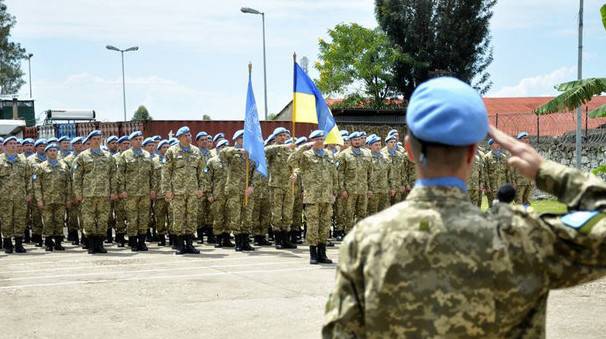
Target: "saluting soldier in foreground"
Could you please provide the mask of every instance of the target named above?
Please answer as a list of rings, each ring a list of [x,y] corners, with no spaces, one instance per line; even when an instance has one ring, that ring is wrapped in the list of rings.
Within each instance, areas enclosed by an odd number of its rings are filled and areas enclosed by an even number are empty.
[[[512,154],[509,163],[526,177],[534,179],[540,189],[555,195],[572,210],[581,211],[560,216],[554,215],[536,216],[518,207],[499,203],[488,213],[484,213],[468,199],[465,182],[469,176],[478,144],[485,138],[488,128],[486,109],[479,94],[467,84],[452,78],[438,78],[420,85],[412,95],[406,116],[409,130],[405,145],[415,160],[419,178],[407,200],[359,223],[345,239],[340,251],[336,285],[327,303],[323,333],[324,338],[364,337],[426,337],[540,338],[545,336],[546,305],[550,289],[574,286],[606,275],[606,252],[603,248],[606,237],[606,221],[602,212],[606,205],[606,183],[595,177],[543,159],[533,148],[516,140],[493,128],[489,134]]]

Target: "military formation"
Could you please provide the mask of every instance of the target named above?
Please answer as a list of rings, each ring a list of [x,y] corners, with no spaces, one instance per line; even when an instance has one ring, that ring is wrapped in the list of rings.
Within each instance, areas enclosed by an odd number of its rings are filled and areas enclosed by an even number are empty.
[[[51,251],[63,251],[64,231],[72,245],[80,245],[90,253],[106,253],[105,245],[127,246],[133,251],[148,251],[148,243],[156,241],[158,246],[172,246],[178,254],[198,254],[194,241],[245,251],[254,251],[254,246],[274,246],[278,249],[293,249],[305,241],[310,247],[310,263],[329,263],[325,248],[343,238],[358,221],[405,199],[416,181],[415,168],[402,144],[397,130],[391,130],[384,138],[361,131],[340,131],[344,145],[325,144],[324,132],[316,131],[305,137],[294,138],[285,127],[276,128],[264,143],[269,175],[264,176],[259,173],[243,148],[243,131],[239,130],[228,140],[223,132],[212,136],[202,130],[195,135],[184,125],[170,140],[155,136],[145,138],[142,132],[136,131],[126,136],[103,136],[98,129],[83,137],[20,140],[13,136],[0,141],[0,189],[3,202],[0,208],[0,223],[5,253],[25,253],[24,242]],[[484,194],[491,206],[498,188],[505,183],[513,183],[520,193],[518,203],[527,204],[532,185],[506,167],[507,154],[490,139],[487,148],[478,151],[469,184],[471,200],[479,206]],[[517,139],[527,139],[528,133],[521,133]]]

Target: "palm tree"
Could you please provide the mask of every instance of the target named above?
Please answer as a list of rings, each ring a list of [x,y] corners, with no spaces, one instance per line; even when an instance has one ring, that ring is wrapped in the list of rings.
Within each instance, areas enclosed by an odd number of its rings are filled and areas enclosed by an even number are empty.
[[[578,107],[585,105],[595,96],[600,95],[606,91],[606,78],[588,78],[564,83],[557,85],[556,89],[562,93],[544,105],[536,109],[535,113],[539,115],[559,112],[572,111]],[[602,105],[589,112],[589,116],[593,118],[602,117],[606,117],[606,105]],[[603,24],[606,29],[606,5],[603,5],[600,10]]]

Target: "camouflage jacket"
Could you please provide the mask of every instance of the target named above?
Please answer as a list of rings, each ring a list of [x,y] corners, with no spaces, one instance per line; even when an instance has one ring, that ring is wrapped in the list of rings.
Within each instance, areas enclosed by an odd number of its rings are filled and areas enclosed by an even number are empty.
[[[388,149],[384,148],[382,152],[389,161],[390,165],[390,169],[392,176],[393,184],[395,189],[406,186],[407,182],[407,175],[405,165],[405,161],[403,153],[396,150],[391,154]]]
[[[298,172],[302,175],[303,199],[303,204],[329,203],[333,203],[335,197],[338,191],[336,165],[333,157],[327,150],[323,150],[323,154],[319,155],[308,145],[298,149],[288,158],[289,166],[300,169]]]
[[[267,160],[269,179],[269,187],[291,188],[290,176],[292,175],[290,166],[286,166],[288,158],[293,152],[289,146],[290,145],[273,145],[265,147],[265,155]]]
[[[239,194],[244,194],[246,187],[247,176],[246,167],[246,163],[249,162],[248,171],[248,186],[252,185],[252,181],[253,172],[255,167],[248,158],[246,151],[240,148],[236,148],[228,146],[224,148],[219,152],[219,156],[226,169],[225,192],[226,195]]]
[[[258,199],[263,199],[269,197],[269,178],[263,175],[257,171],[254,171],[252,179],[252,184],[254,188],[253,198]]]
[[[111,156],[109,152],[103,151],[99,154],[94,154],[88,149],[79,154],[76,158],[72,169],[73,175],[73,180],[72,182],[74,194],[81,197],[110,197],[111,194],[117,194],[116,168],[115,159]]]
[[[207,180],[209,184],[209,194],[215,199],[223,199],[224,197],[226,177],[227,177],[227,170],[221,160],[218,156],[213,156],[208,160],[207,165],[205,169]]]
[[[479,151],[474,158],[474,162],[473,162],[471,175],[467,182],[467,185],[470,190],[480,190],[483,185],[483,169],[484,165],[483,163],[484,159],[484,154]]]
[[[552,289],[574,286],[606,275],[606,252],[603,248],[606,240],[606,220],[603,213],[598,213],[589,221],[581,223],[582,231],[564,224],[565,218],[554,214],[539,216],[527,212],[522,208],[497,203],[491,211],[483,213],[469,201],[465,193],[456,188],[440,187],[419,187],[413,189],[406,201],[366,219],[354,227],[341,246],[335,287],[327,302],[323,337],[422,337],[540,338],[545,336],[545,316],[548,293]],[[536,178],[538,187],[555,195],[572,210],[601,211],[606,207],[606,183],[597,178],[546,160]]]
[[[149,152],[142,150],[140,155],[136,155],[132,148],[124,152],[116,158],[117,166],[117,192],[125,192],[130,196],[147,196],[157,186],[154,168],[154,162],[150,156]]]
[[[387,193],[391,189],[395,189],[397,185],[392,169],[390,159],[381,152],[371,154],[372,162],[372,167],[373,171],[370,180],[370,191],[374,193]]]
[[[23,155],[17,155],[16,160],[12,163],[7,160],[7,155],[3,152],[0,156],[0,200],[22,200],[25,204],[25,197],[32,194],[32,170],[30,164]]]
[[[507,162],[507,156],[505,153],[495,154],[492,150],[485,154],[484,169],[483,173],[484,177],[484,181],[490,191],[496,192],[503,184],[508,183],[513,183],[511,176],[512,170],[508,167]]]
[[[34,169],[33,182],[34,194],[37,200],[42,202],[46,205],[53,204],[64,204],[71,199],[72,194],[71,183],[71,172],[69,167],[64,161],[59,160],[56,166],[53,166],[47,161],[40,164]]]
[[[372,175],[372,163],[370,151],[360,148],[360,155],[355,155],[350,147],[338,154],[337,159],[337,167],[339,175],[339,191],[346,191],[350,194],[366,194],[370,189],[370,178]]]
[[[176,144],[168,149],[165,155],[165,163],[162,169],[161,188],[162,192],[171,192],[177,195],[185,195],[194,194],[197,190],[205,191],[204,166],[203,160],[197,147],[190,145],[189,151],[185,152],[180,144]]]
[[[162,169],[165,163],[165,158],[163,157],[158,156],[153,159],[154,171],[154,178],[153,183],[154,185],[152,190],[156,192],[157,194],[157,199],[163,199],[163,196],[164,192],[162,192],[161,187],[161,181]]]

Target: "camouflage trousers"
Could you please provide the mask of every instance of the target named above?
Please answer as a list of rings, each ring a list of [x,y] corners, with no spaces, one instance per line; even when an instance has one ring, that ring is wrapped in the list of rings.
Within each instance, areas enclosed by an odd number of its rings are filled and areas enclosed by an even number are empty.
[[[199,200],[195,194],[191,193],[192,194],[175,195],[173,199],[170,202],[171,215],[173,219],[172,222],[172,233],[178,235],[192,235],[195,233],[197,224],[197,217]]]
[[[225,215],[226,211],[225,209],[226,205],[226,201],[224,197],[216,197],[211,204],[211,212],[213,221],[212,226],[213,224],[213,233],[216,234],[227,233],[230,231],[226,224],[226,219]]]
[[[154,213],[156,220],[156,229],[157,233],[162,235],[167,233],[168,227],[167,229],[167,224],[169,224],[169,213],[168,209],[169,205],[165,199],[161,198],[154,201]]]
[[[390,207],[390,198],[388,193],[374,193],[368,200],[367,215],[372,215],[377,213],[389,207]]]
[[[4,199],[0,200],[0,231],[3,238],[9,238],[13,236],[18,237],[23,237],[27,222],[27,206],[25,202],[25,196],[17,200],[14,196],[13,199]]]
[[[533,187],[532,185],[518,185],[516,188],[516,197],[515,199],[516,203],[521,204],[530,204],[529,198],[532,191]]]
[[[271,218],[272,228],[275,230],[289,231],[292,223],[293,209],[294,197],[292,188],[288,187],[288,188],[271,187],[272,202],[271,211]]]
[[[109,215],[110,207],[110,201],[108,197],[85,197],[83,200],[80,208],[82,217],[81,222],[84,232],[88,236],[105,236],[107,229],[107,216]]]
[[[32,234],[41,235],[42,235],[43,230],[42,217],[40,209],[37,207],[37,203],[36,199],[32,199],[32,200],[29,211],[29,216],[32,229]]]
[[[63,231],[65,212],[65,204],[48,204],[42,209],[43,229],[43,235],[47,237],[50,236],[63,236]]]
[[[149,223],[150,203],[150,199],[148,195],[140,196],[131,196],[129,195],[125,202],[126,211],[128,223],[127,228],[127,232],[128,236],[145,235],[148,229]]]
[[[338,230],[344,230],[347,219],[346,206],[346,202],[348,202],[344,199],[338,198],[335,200],[334,207],[334,211],[333,215],[335,216],[335,229]]]
[[[67,223],[68,231],[77,231],[79,228],[79,223],[78,219],[79,215],[79,205],[72,205],[72,207],[68,208],[67,211]]]
[[[496,198],[496,191],[492,189],[488,189],[485,193],[488,202],[488,206],[491,207],[493,206],[493,202]]]
[[[210,211],[210,203],[206,197],[204,197],[204,198],[200,200],[198,207],[197,225],[200,227],[210,225],[212,225],[212,217]]]
[[[127,220],[126,210],[125,205],[126,207],[126,203],[125,200],[118,200],[114,202],[114,209],[116,233],[125,234],[127,233],[126,218]]]
[[[390,206],[393,205],[394,205],[404,200],[405,200],[405,196],[407,195],[399,191],[398,190],[394,196],[390,196]]]
[[[468,192],[469,197],[472,203],[478,207],[481,207],[482,199],[482,191],[478,189],[469,189]]]
[[[315,204],[305,204],[305,216],[307,225],[306,240],[310,246],[316,246],[320,244],[326,244],[328,237],[331,223],[332,213],[332,204],[328,203],[319,203]]]
[[[247,210],[253,203],[249,200],[245,205],[243,191],[239,191],[237,192],[231,192],[226,196],[228,196],[225,207],[226,211],[226,223],[228,228],[236,234],[247,233],[251,233],[252,230],[249,224],[244,223],[248,211]]]
[[[349,232],[357,222],[366,217],[367,213],[368,198],[366,193],[361,194],[349,194],[349,195],[346,201],[346,211],[345,232]]]
[[[298,190],[295,193],[293,208],[293,212],[291,230],[295,230],[297,231],[302,229],[303,223],[303,211],[304,207],[303,200],[303,192]]]
[[[251,203],[252,205],[250,209],[250,225],[252,229],[252,233],[255,235],[265,235],[267,231],[267,227],[270,222],[270,216],[267,212],[271,207],[267,193],[257,195],[253,194],[253,197]]]

